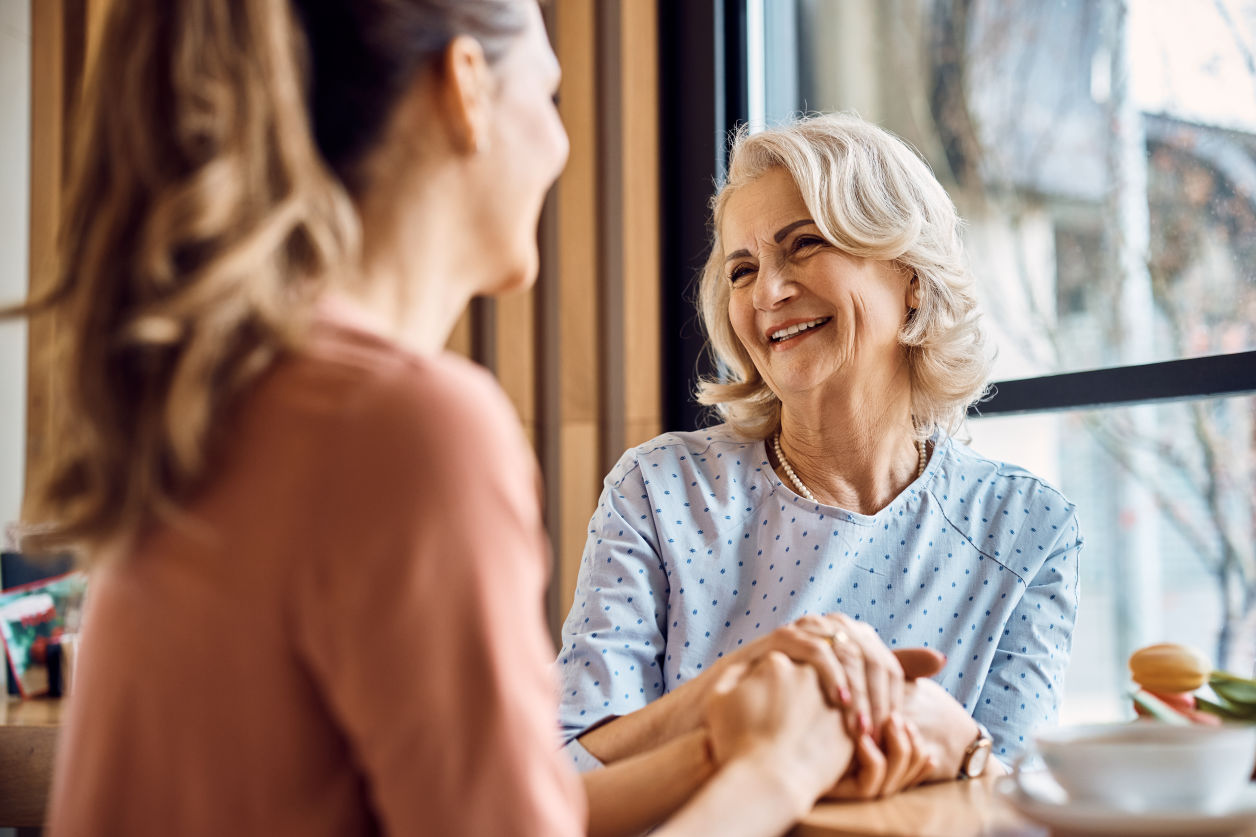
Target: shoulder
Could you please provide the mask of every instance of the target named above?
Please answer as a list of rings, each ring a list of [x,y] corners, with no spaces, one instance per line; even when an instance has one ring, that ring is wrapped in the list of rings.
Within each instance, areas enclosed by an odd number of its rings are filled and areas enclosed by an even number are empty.
[[[259,418],[279,422],[325,453],[324,462],[352,465],[354,461],[394,470],[421,465],[424,473],[475,467],[487,463],[511,464],[528,449],[512,406],[492,376],[482,368],[456,355],[419,356],[375,334],[345,326],[318,324],[303,347],[278,369],[264,396]]]
[[[635,473],[640,473],[642,480],[648,483],[653,473],[657,472],[678,479],[682,472],[694,477],[709,477],[748,467],[751,461],[747,456],[739,456],[741,452],[754,450],[758,441],[739,435],[725,423],[693,431],[676,431],[665,433],[627,450],[607,477],[607,483],[615,488]]]
[[[1050,554],[1061,543],[1082,542],[1075,505],[1047,480],[1019,466],[985,457],[953,439],[941,442],[942,457],[934,479],[927,489],[936,500],[946,520],[978,549],[999,562],[1012,566],[1017,556]],[[1012,567],[1019,572],[1033,572],[1032,562]]]
[[[1074,504],[1058,489],[1047,480],[1017,465],[989,458],[973,450],[964,443],[949,438],[943,441],[943,462],[934,488],[962,497],[973,496],[988,500],[1005,500],[1011,497],[1020,498],[1021,502],[1069,514],[1075,510]]]

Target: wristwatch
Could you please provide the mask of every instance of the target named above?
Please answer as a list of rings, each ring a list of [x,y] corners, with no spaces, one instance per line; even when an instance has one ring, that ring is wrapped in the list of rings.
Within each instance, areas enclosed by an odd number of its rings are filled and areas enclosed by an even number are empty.
[[[977,736],[967,747],[961,760],[958,778],[963,779],[972,779],[981,776],[985,770],[991,753],[993,742],[991,735],[985,726],[977,721],[978,731]]]

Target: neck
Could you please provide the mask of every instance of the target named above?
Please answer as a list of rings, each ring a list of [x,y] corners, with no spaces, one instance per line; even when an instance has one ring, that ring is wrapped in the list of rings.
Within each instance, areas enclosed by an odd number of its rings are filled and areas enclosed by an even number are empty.
[[[345,292],[371,313],[386,334],[420,355],[441,352],[472,297],[490,284],[482,246],[471,232],[476,228],[456,200],[440,201],[426,195],[458,195],[456,172],[427,171],[417,176],[424,186],[417,199],[413,185],[392,190],[377,190],[359,203],[363,235],[360,275]]]
[[[820,502],[866,514],[873,514],[886,506],[917,477],[919,457],[910,410],[910,389],[903,384],[874,398],[834,398],[826,402],[813,399],[794,399],[782,405],[781,442],[782,452],[800,479]]]

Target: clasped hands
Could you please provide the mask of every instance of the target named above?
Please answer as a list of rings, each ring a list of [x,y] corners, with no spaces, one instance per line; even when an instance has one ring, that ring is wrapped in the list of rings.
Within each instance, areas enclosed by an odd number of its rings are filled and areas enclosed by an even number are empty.
[[[887,796],[926,781],[955,777],[956,742],[966,742],[977,729],[967,712],[929,678],[941,670],[946,657],[925,647],[891,652],[869,626],[840,614],[804,617],[778,629],[724,659],[707,697],[705,716],[714,759],[718,765],[749,752],[771,761],[798,791],[812,798],[863,799]]]

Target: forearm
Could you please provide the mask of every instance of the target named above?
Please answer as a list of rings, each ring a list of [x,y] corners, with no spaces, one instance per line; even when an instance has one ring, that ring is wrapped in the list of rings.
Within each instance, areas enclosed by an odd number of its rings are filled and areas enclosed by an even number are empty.
[[[588,830],[590,837],[615,837],[642,833],[672,815],[708,780],[714,770],[705,731],[699,729],[676,738],[667,744],[582,775],[588,800],[589,819]]]
[[[592,755],[604,764],[608,765],[652,750],[678,737],[692,732],[701,726],[701,707],[708,677],[704,676],[694,680],[629,714],[615,718],[579,736],[580,744]]]
[[[820,792],[810,793],[800,782],[790,778],[789,771],[773,765],[772,759],[746,755],[723,766],[702,788],[666,825],[654,832],[655,837],[686,837],[700,835],[719,834],[723,837],[754,836],[783,833],[808,812]]]

